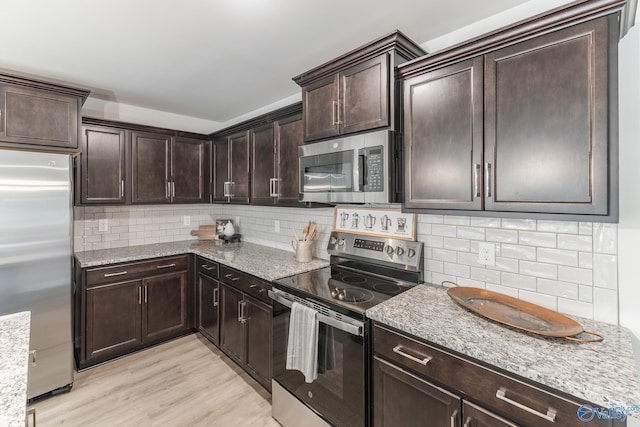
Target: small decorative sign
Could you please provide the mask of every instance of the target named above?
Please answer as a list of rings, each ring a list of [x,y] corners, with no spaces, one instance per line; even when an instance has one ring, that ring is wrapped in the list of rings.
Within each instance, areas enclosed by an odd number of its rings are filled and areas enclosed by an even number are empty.
[[[393,238],[414,241],[416,240],[416,214],[404,213],[399,209],[367,208],[362,208],[355,206],[336,206],[334,210],[334,231]]]

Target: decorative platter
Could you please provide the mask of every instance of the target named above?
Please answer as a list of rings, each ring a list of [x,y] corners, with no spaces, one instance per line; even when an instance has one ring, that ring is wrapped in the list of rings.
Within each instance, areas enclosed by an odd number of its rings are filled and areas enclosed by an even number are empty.
[[[589,331],[585,331],[581,325],[573,319],[547,308],[499,293],[483,289],[471,287],[451,287],[447,292],[454,302],[473,312],[491,320],[525,331],[549,337],[561,337],[572,341],[583,342],[598,342],[604,339],[602,335]],[[597,338],[590,339],[574,338],[583,333],[593,335]]]

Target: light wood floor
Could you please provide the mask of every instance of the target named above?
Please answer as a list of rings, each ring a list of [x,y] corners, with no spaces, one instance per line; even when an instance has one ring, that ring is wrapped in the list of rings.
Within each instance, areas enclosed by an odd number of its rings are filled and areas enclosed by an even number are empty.
[[[178,427],[187,426],[280,426],[271,416],[270,394],[199,334],[192,334],[76,374],[71,392],[44,399],[35,403],[37,427],[58,426],[133,426],[137,427],[148,426]]]

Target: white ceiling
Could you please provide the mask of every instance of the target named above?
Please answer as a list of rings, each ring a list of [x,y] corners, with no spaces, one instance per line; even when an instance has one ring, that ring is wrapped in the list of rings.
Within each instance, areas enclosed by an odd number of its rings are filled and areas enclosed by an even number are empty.
[[[46,77],[91,89],[92,97],[215,122],[224,122],[296,94],[301,90],[290,78],[374,39],[398,29],[419,44],[429,41],[518,5],[541,0],[314,0],[93,0],[4,0],[2,6],[0,68]]]

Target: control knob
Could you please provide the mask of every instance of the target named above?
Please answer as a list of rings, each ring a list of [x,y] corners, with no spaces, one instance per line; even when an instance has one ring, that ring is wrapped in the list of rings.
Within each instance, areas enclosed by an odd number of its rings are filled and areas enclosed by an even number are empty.
[[[394,252],[394,248],[393,247],[389,245],[390,246],[387,246],[385,250],[388,255],[391,256],[392,256]]]
[[[337,238],[333,236],[331,236],[329,242],[331,245],[335,245],[337,241]]]
[[[398,247],[396,250],[396,254],[399,256],[402,256],[404,253],[404,249],[402,247]]]
[[[409,258],[413,258],[416,254],[416,251],[413,249],[408,249],[407,254],[407,255]]]

